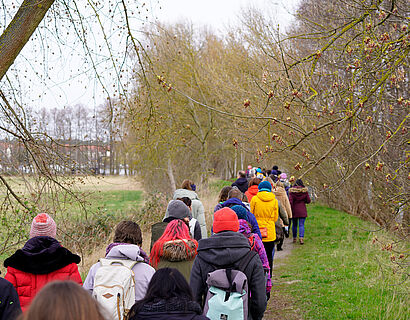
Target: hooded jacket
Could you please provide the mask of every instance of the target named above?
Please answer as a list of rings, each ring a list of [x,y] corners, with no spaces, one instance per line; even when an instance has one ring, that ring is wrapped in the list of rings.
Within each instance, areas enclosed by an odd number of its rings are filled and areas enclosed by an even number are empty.
[[[174,193],[173,198],[175,201],[178,197],[179,198],[187,197],[191,199],[192,203],[191,208],[192,206],[192,217],[196,219],[199,223],[201,228],[201,232],[202,238],[207,238],[207,230],[205,216],[205,212],[204,207],[202,203],[199,199],[197,193],[191,190],[183,189],[177,189]],[[167,214],[166,212],[166,216],[167,218]]]
[[[245,193],[248,189],[248,180],[245,178],[239,178],[230,186],[234,187],[235,186],[243,193]]]
[[[260,231],[258,223],[256,218],[252,212],[249,209],[240,199],[236,198],[230,198],[222,204],[222,208],[225,207],[231,208],[235,205],[239,205],[244,207],[247,211],[247,219],[251,225],[252,227],[252,232],[258,234],[260,238],[262,237]]]
[[[229,231],[223,231],[213,235],[207,239],[203,239],[199,241],[198,254],[193,266],[190,279],[190,286],[193,291],[195,299],[203,306],[206,295],[208,290],[206,282],[208,273],[212,272],[216,268],[231,265],[236,268],[244,256],[251,250],[248,239],[243,235],[237,232]],[[249,319],[257,320],[262,319],[267,304],[265,286],[265,279],[263,267],[259,256],[255,255],[250,262],[244,271],[248,281],[248,287],[250,292],[249,303]]]
[[[245,194],[247,197],[249,203],[250,203],[252,199],[258,192],[258,185],[253,185],[249,187],[245,193]]]
[[[278,202],[275,197],[275,195],[271,192],[264,191],[260,191],[256,196],[252,198],[251,205],[251,210],[254,214],[258,222],[259,228],[267,228],[267,237],[262,239],[263,242],[267,242],[274,241],[276,238],[275,223],[278,219]]]
[[[194,301],[189,301],[185,299],[179,297],[175,297],[168,300],[160,299],[150,302],[145,303],[140,309],[138,313],[133,317],[129,320],[196,320],[207,320],[208,318],[202,314],[202,310],[198,303]]]
[[[142,299],[145,295],[149,282],[156,270],[148,264],[144,262],[144,258],[141,256],[140,249],[138,245],[130,244],[122,244],[114,247],[109,251],[105,258],[108,259],[131,260],[140,262],[136,263],[132,269],[134,273],[135,287],[135,301]],[[92,293],[93,292],[94,282],[95,276],[97,271],[101,266],[100,262],[96,262],[90,269],[83,286],[84,288]]]
[[[165,242],[163,248],[157,268],[157,269],[166,268],[174,268],[180,271],[188,282],[189,282],[193,262],[196,256],[196,243],[190,239],[184,240],[174,240]],[[186,250],[185,243],[190,249],[192,250]]]
[[[18,295],[13,285],[8,281],[0,277],[0,320],[13,320],[17,318],[21,313],[21,309],[19,300]]]
[[[239,232],[247,237],[253,251],[257,252],[261,260],[267,280],[266,285],[266,291],[268,294],[271,290],[272,284],[270,273],[270,268],[269,263],[264,246],[262,241],[258,235],[251,232],[251,230],[247,221],[239,218]]]
[[[302,187],[296,186],[289,189],[289,200],[292,210],[292,217],[295,218],[306,218],[307,214],[306,203],[310,203],[311,201],[306,187]]]
[[[277,200],[280,201],[281,204],[283,208],[286,212],[288,219],[292,218],[292,212],[290,203],[285,189],[281,187],[276,187],[276,189],[272,191],[274,193]]]
[[[56,239],[46,236],[38,236],[30,239],[26,242],[23,248],[18,250],[10,257],[5,260],[4,265],[7,269],[5,279],[11,282],[16,289],[19,297],[21,307],[23,311],[28,307],[31,301],[40,289],[49,282],[55,280],[71,280],[81,285],[83,284],[78,269],[77,264],[82,260],[79,256],[72,253],[61,245]]]

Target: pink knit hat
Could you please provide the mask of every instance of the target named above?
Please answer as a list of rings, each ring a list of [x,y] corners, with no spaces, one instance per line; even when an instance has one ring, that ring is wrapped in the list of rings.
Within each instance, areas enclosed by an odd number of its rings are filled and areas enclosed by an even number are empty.
[[[56,224],[52,217],[45,213],[39,213],[33,220],[31,226],[30,234],[30,238],[32,238],[38,236],[47,236],[51,237],[56,238]]]

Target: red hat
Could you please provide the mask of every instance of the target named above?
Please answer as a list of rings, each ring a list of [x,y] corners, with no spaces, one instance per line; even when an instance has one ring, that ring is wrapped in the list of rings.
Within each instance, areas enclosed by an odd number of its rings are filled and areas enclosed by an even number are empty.
[[[31,226],[30,234],[30,238],[32,238],[38,236],[47,236],[51,237],[56,238],[56,224],[52,217],[45,213],[39,213],[33,220]]]
[[[231,231],[238,232],[239,228],[239,223],[237,214],[231,209],[226,207],[219,210],[214,213],[213,232],[216,233],[223,231]]]

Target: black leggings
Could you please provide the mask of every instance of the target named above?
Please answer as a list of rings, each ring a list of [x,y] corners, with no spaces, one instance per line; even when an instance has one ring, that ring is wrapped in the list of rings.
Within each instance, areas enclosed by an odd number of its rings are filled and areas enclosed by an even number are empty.
[[[271,241],[267,242],[263,242],[263,243],[266,253],[268,259],[271,272],[270,271],[270,276],[272,276],[273,258],[273,254],[275,246],[275,242],[274,241]]]

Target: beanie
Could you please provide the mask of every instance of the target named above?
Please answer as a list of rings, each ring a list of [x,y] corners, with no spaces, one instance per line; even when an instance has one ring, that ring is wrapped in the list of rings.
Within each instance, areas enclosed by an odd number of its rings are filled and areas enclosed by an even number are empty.
[[[285,173],[281,173],[279,177],[281,180],[286,180],[287,178],[287,174]]]
[[[183,219],[190,216],[190,211],[183,201],[179,200],[171,200],[168,205],[167,212],[168,210],[168,216],[180,219]]]
[[[248,221],[247,211],[243,206],[239,205],[235,205],[230,208],[237,214],[238,218],[238,219],[242,219]]]
[[[265,191],[270,192],[272,191],[272,187],[270,183],[267,181],[262,181],[258,186],[258,190],[261,191]]]
[[[54,238],[56,238],[56,224],[52,217],[45,213],[39,213],[33,220],[31,226],[30,234],[30,238],[32,238],[38,236],[48,236]]]
[[[219,210],[214,213],[213,232],[218,233],[222,231],[231,231],[238,232],[239,228],[239,223],[237,214],[231,209],[226,207]]]

